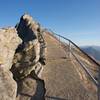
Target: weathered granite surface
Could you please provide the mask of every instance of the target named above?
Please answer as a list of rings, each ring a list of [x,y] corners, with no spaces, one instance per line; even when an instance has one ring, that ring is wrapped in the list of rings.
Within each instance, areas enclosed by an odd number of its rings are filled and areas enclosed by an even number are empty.
[[[18,37],[17,32],[15,28],[7,28],[3,29],[0,29],[0,100],[14,100],[16,99],[17,85],[13,78],[13,76],[11,72],[9,71],[12,65],[12,61],[14,56],[15,51],[18,45],[22,42],[20,38]]]
[[[43,100],[44,96],[45,89],[44,85],[44,81],[40,79],[43,68],[45,64],[45,46],[45,42],[43,38],[42,30],[40,24],[33,20],[31,16],[27,14],[24,14],[20,19],[19,23],[16,26],[17,31],[19,36],[22,40],[22,42],[17,49],[15,54],[14,57],[13,61],[13,65],[11,69],[11,70],[18,85],[17,93],[17,100]]]

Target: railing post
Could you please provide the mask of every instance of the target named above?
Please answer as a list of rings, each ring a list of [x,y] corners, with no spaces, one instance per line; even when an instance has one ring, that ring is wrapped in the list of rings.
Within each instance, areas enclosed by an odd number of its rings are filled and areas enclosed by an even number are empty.
[[[98,100],[100,100],[100,79],[98,79],[98,88],[97,86],[98,90]],[[99,73],[98,77],[100,77],[100,73]],[[100,71],[100,67],[99,70]]]
[[[71,58],[71,44],[69,40],[69,50],[68,57]]]
[[[59,49],[61,46],[60,35],[59,38]]]
[[[62,41],[63,42],[62,40],[61,42],[62,38],[68,41],[67,44],[67,48],[68,46],[66,53],[67,51],[68,58],[71,59],[72,57],[76,57],[75,58],[85,71],[90,77],[91,79],[97,87],[98,99],[99,100],[100,100],[100,73],[99,74],[99,78],[97,81],[95,78],[92,74],[92,73],[89,72],[88,68],[85,67],[87,67],[84,63],[83,64],[79,58],[78,60],[77,54],[75,55],[74,51],[75,53],[75,49],[77,49],[87,57],[89,58],[89,60],[96,64],[98,67],[99,65],[99,69],[100,68],[100,64],[93,59],[82,50],[74,43],[70,40],[60,35],[54,33],[54,34],[57,38],[57,39],[59,42],[59,47],[63,46],[62,45]],[[100,69],[98,70],[100,71]],[[52,31],[51,30],[51,32],[52,32]],[[60,41],[60,39],[61,39],[61,40]],[[66,49],[65,48],[65,50],[66,50]],[[81,56],[81,55],[80,54],[80,56]],[[84,56],[83,57],[84,59]],[[85,59],[86,59],[86,58],[85,57]],[[87,58],[87,60],[88,60],[88,59]]]
[[[98,100],[100,100],[100,86],[98,86]]]

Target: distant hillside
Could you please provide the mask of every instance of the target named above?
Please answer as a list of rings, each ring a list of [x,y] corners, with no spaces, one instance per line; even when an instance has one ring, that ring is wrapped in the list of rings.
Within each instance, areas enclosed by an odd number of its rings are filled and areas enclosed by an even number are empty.
[[[99,61],[100,61],[100,46],[85,46],[83,47],[80,48],[92,57]]]

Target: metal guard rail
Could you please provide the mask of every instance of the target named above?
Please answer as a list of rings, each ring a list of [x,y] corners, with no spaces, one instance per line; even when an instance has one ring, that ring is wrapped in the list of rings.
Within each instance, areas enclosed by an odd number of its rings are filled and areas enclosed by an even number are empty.
[[[51,34],[54,38],[58,39],[58,38],[54,36],[57,36],[66,40],[70,42],[68,43],[71,43],[73,45],[86,56],[89,58],[87,59],[89,59],[95,64],[98,66],[99,66],[100,69],[100,64],[92,58],[86,53],[82,50],[79,48],[81,47],[79,47],[69,39],[65,38],[65,37],[55,33],[49,29],[50,30],[46,29],[47,32],[50,32],[50,36]],[[77,58],[79,57],[75,57],[77,56],[71,51],[70,51],[73,56],[74,56],[77,61],[82,67],[88,75],[92,80],[94,84],[98,87],[99,85],[98,81],[96,80],[88,70],[84,64]]]

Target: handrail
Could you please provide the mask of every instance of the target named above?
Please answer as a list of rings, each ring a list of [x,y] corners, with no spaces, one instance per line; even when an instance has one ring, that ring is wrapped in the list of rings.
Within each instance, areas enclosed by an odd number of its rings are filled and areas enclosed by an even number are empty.
[[[74,54],[75,53],[71,52],[72,54],[78,62],[83,68],[86,72],[91,78],[95,85],[98,86],[98,83],[96,79],[95,81],[95,79],[85,66]]]
[[[100,65],[97,61],[92,58],[86,53],[78,46],[73,42],[69,39],[65,38],[65,37],[55,33],[54,32],[50,30],[53,34],[58,36],[70,42],[71,43],[77,48],[84,54],[91,60],[98,66],[100,66]]]
[[[89,59],[100,68],[100,64],[92,58],[86,53],[82,49],[80,49],[80,47],[77,46],[74,42],[71,41],[70,39],[68,39],[63,36],[62,36],[53,32],[52,30],[49,29],[50,30],[46,29],[47,30],[47,32],[50,32],[50,34],[54,37],[57,38],[56,36],[60,37],[66,40],[74,46],[80,51],[89,58],[88,59]],[[96,86],[99,86],[99,84],[98,81],[92,75],[88,70],[85,65],[78,59],[78,57],[76,57],[76,55],[70,50],[70,53],[72,54],[78,62],[83,68],[92,80]],[[55,36],[55,35],[57,35]]]

